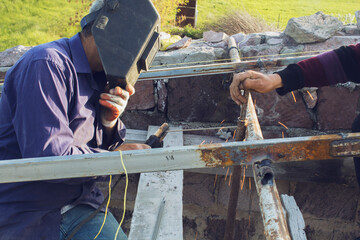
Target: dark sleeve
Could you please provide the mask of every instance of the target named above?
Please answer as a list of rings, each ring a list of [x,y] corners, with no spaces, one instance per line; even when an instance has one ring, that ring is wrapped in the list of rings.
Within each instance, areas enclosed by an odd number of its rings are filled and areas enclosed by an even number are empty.
[[[319,87],[333,85],[339,83],[351,82],[360,83],[360,44],[355,45],[344,46],[332,51],[326,52],[317,56],[301,61],[296,64],[291,64],[282,71],[276,72],[281,76],[284,87],[277,89],[277,91],[281,96],[291,91],[305,87]]]

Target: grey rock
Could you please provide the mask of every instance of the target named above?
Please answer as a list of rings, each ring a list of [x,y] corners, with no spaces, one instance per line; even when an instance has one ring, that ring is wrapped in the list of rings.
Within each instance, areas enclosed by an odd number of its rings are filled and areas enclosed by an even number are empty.
[[[267,40],[267,44],[272,45],[276,45],[281,44],[283,43],[283,39],[281,38],[271,38]]]
[[[234,38],[237,45],[240,46],[244,45],[244,43],[246,39],[246,36],[248,36],[242,33],[237,33],[239,34],[235,34],[231,36]]]
[[[284,32],[287,35],[291,37],[298,43],[308,43],[321,42],[326,40],[333,36],[336,32],[343,28],[343,23],[336,18],[332,16],[323,14],[321,11],[317,13],[310,16],[306,16],[297,18],[291,18],[288,23]]]
[[[27,47],[20,45],[10,48],[0,53],[0,67],[10,67],[14,65],[20,58],[23,54],[27,52],[32,47]]]
[[[293,54],[294,53],[300,53],[304,51],[305,46],[303,45],[297,45],[299,46],[291,47],[284,47],[280,52],[280,54],[289,55]]]
[[[221,48],[201,47],[194,48],[188,47],[190,48],[185,48],[174,51],[168,52],[158,52],[153,62],[152,66],[153,68],[162,67],[172,64],[178,64],[178,66],[184,66],[191,65],[204,64],[204,62],[212,62],[219,59],[227,58],[227,51]]]
[[[167,47],[166,50],[171,50],[185,48],[189,47],[192,41],[192,38],[190,38],[186,36],[177,42]]]
[[[355,25],[346,25],[343,30],[344,34],[349,35],[360,35],[360,28],[359,28]]]
[[[207,42],[211,42],[213,43],[220,42],[226,39],[229,36],[226,33],[222,32],[221,32],[208,31],[203,33],[203,40]]]
[[[241,55],[244,57],[260,56],[267,55],[272,55],[277,56],[280,52],[282,48],[282,45],[277,45],[259,44],[261,45],[253,46],[245,46],[240,49],[241,51]]]
[[[251,46],[258,45],[264,43],[265,43],[265,39],[264,35],[262,35],[257,33],[254,33],[246,35],[246,37],[243,42],[243,45]]]
[[[355,12],[355,16],[357,21],[357,28],[360,29],[360,10]]]
[[[304,51],[315,51],[324,50],[335,49],[340,47],[346,45],[356,44],[360,42],[360,36],[358,35],[354,36],[336,36],[332,37],[324,42],[319,43],[315,43],[309,44],[304,45],[305,47]]]

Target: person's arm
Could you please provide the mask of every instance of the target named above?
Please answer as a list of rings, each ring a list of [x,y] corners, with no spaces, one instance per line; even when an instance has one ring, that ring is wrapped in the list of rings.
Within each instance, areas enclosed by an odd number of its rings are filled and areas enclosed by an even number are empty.
[[[236,74],[230,87],[230,93],[234,101],[238,103],[244,102],[244,98],[240,96],[239,89],[248,89],[264,93],[277,89],[278,94],[283,95],[291,91],[306,87],[318,87],[331,85],[351,81],[356,83],[360,83],[360,44],[357,44],[339,48],[302,61],[296,64],[291,64],[284,69],[273,74],[267,75],[252,71]]]
[[[277,91],[281,96],[291,91],[305,87],[319,87],[333,85],[339,83],[351,82],[360,83],[360,44],[355,45],[344,46],[332,51],[326,52],[317,56],[301,61],[296,64],[292,64],[283,70],[278,72],[277,73],[281,76],[284,87],[277,90]]]

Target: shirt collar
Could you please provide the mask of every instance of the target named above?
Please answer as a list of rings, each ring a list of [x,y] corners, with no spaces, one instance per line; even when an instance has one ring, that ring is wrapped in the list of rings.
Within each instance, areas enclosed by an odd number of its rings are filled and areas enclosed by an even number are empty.
[[[69,42],[72,58],[73,63],[77,72],[80,73],[92,73],[91,70],[89,63],[87,58],[82,44],[80,38],[80,33],[79,33],[70,38]]]

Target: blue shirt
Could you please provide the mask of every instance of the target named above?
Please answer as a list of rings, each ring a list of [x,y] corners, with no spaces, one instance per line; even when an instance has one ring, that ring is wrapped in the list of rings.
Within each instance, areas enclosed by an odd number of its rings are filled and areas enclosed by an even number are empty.
[[[116,149],[124,140],[126,130],[123,124],[119,119],[111,144],[107,145],[103,142],[103,131],[100,119],[98,99],[107,82],[104,73],[92,73],[81,42],[79,33],[70,39],[62,39],[37,46],[28,51],[7,73],[0,100],[0,160],[36,157],[69,155],[101,152]],[[96,178],[83,178],[79,179],[65,179],[61,180],[0,184],[0,240],[6,240],[15,239],[54,240],[59,238],[60,210],[64,205],[85,203],[96,207],[100,205],[103,200],[102,194],[95,186]]]

